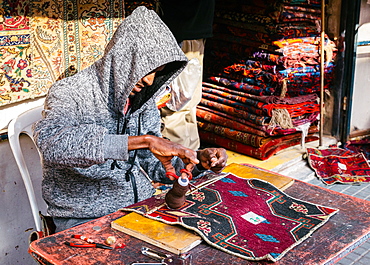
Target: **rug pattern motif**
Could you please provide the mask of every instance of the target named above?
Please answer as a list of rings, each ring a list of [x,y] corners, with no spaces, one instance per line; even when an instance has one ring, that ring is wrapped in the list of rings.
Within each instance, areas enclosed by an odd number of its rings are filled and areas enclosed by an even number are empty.
[[[0,26],[0,106],[9,102],[13,102],[21,100],[29,94],[32,81],[31,82],[30,53],[30,32],[28,15],[30,6],[28,1],[14,0],[4,0],[0,2],[0,17],[1,21]]]
[[[256,179],[244,179],[230,173],[224,177],[188,195],[184,206],[176,210],[169,209],[165,204],[162,196],[154,197],[126,208],[123,210],[135,211],[151,218],[172,224],[178,224],[195,231],[209,244],[226,252],[250,260],[260,260],[267,259],[275,262],[282,257],[292,248],[302,242],[327,221],[337,210],[292,198],[267,182]]]

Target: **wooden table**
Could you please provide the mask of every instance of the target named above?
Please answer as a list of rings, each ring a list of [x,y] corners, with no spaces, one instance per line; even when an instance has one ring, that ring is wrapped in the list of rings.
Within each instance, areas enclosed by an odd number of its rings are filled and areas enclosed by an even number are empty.
[[[296,180],[293,185],[286,189],[285,193],[295,198],[322,205],[338,208],[339,212],[329,219],[327,223],[319,229],[309,238],[294,248],[275,264],[282,264],[286,265],[293,264],[333,264],[367,239],[370,234],[370,202]],[[44,264],[130,264],[134,262],[155,262],[140,253],[141,247],[146,246],[158,250],[162,250],[123,233],[112,230],[110,226],[111,221],[122,216],[127,213],[118,211],[114,213],[84,224],[38,240],[31,243],[29,251],[32,256]],[[271,264],[271,262],[253,262],[233,256],[210,246],[205,243],[202,243],[189,252],[192,254],[192,264]],[[86,249],[69,247],[64,244],[65,241],[71,241],[71,234],[80,234],[87,235],[96,242],[103,242],[110,235],[116,236],[119,242],[125,242],[126,248],[110,250],[90,248]],[[96,231],[97,227],[102,229]]]

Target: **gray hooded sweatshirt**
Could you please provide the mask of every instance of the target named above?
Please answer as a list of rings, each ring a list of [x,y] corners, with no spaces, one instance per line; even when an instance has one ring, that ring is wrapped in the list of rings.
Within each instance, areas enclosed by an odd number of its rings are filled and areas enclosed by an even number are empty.
[[[34,136],[38,147],[42,155],[43,167],[43,196],[48,205],[48,214],[54,217],[77,218],[94,218],[102,216],[134,203],[134,190],[137,190],[137,200],[141,201],[152,196],[154,191],[153,187],[142,171],[143,170],[155,181],[166,181],[165,171],[162,165],[148,149],[128,152],[128,136],[151,134],[160,137],[160,116],[154,100],[164,87],[170,83],[185,67],[187,60],[170,31],[154,11],[139,7],[123,21],[107,46],[103,57],[91,66],[72,76],[56,82],[50,89],[45,102],[45,108],[42,119],[34,125]],[[134,98],[128,113],[122,113],[129,94],[140,79],[162,65],[166,65],[163,71],[158,72],[152,86],[144,88]],[[172,161],[178,172],[183,167],[183,162],[176,156]]]

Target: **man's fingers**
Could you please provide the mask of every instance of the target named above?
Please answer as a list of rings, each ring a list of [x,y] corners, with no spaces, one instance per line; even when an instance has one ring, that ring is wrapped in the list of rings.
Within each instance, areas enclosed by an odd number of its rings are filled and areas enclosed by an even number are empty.
[[[208,148],[204,150],[203,155],[203,156],[205,160],[204,162],[206,163],[209,168],[213,167],[217,164],[218,160],[217,155],[217,150],[213,148]]]
[[[195,166],[195,164],[191,163],[185,165],[185,169],[189,171],[190,172],[192,172]]]
[[[184,156],[185,157],[181,157],[186,164],[185,159],[188,160],[189,160],[190,163],[194,164],[198,164],[199,162],[199,160],[197,158],[197,153],[194,151],[190,149],[186,150],[185,149]]]
[[[172,157],[166,157],[155,155],[160,161],[164,167],[165,168],[165,172],[170,172],[174,174],[176,174],[176,171],[171,162]],[[176,178],[172,177],[174,176],[166,175],[170,180],[174,180]]]
[[[170,172],[176,174],[176,170],[175,169],[171,163],[171,162],[169,163],[165,163],[163,164],[166,171],[166,172]]]
[[[203,150],[202,150],[200,154],[200,159],[204,168],[206,169],[210,169],[216,173],[221,171],[225,166],[227,158],[227,155],[225,150],[220,148],[207,148]]]
[[[218,159],[216,155],[216,152],[215,152],[211,154],[210,154],[209,158],[210,158],[209,160],[211,165],[209,166],[213,167],[217,165]]]
[[[217,149],[216,151],[217,155],[216,153],[217,160],[212,163],[213,164],[212,169],[215,173],[220,173],[224,168],[226,166],[227,158],[226,150],[222,149]]]

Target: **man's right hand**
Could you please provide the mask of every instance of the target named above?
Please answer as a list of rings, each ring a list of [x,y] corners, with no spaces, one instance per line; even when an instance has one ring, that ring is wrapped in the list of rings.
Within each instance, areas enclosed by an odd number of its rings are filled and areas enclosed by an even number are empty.
[[[163,165],[167,173],[168,172],[176,173],[175,169],[172,164],[171,161],[174,156],[181,158],[185,165],[185,168],[191,172],[195,165],[199,163],[199,161],[197,158],[197,152],[181,145],[177,143],[172,142],[166,139],[150,135],[144,135],[140,136],[129,136],[128,140],[128,149],[130,150],[141,149],[146,148],[150,150],[154,155]]]

